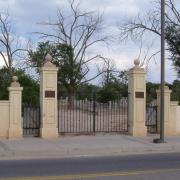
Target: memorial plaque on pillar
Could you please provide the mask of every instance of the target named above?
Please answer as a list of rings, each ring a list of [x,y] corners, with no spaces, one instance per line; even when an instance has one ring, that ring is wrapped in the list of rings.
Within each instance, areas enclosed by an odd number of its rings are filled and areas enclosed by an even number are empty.
[[[55,91],[45,91],[45,98],[55,98]]]
[[[135,97],[138,98],[144,98],[144,92],[135,92]]]

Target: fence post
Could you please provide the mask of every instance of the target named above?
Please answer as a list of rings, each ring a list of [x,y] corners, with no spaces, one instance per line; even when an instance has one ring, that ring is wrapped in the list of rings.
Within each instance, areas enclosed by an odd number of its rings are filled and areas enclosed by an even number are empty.
[[[57,114],[57,74],[58,68],[53,64],[52,63],[52,57],[48,54],[47,56],[46,54],[45,61],[43,67],[40,68],[40,97],[41,117],[41,121],[40,136],[43,138],[54,138],[58,137],[58,127],[57,119],[58,121]]]
[[[128,118],[128,122],[129,128],[128,126],[129,133],[130,135],[135,136],[146,136],[147,132],[147,129],[145,125],[146,117],[146,90],[145,69],[139,66],[140,62],[138,59],[134,60],[134,67],[130,69],[128,75],[129,75],[128,86],[128,97],[129,101]]]
[[[173,104],[170,100],[171,92],[172,92],[167,85],[166,87],[165,85],[164,96],[164,113],[165,111],[164,118],[165,118],[164,121],[164,131],[165,135],[176,135],[176,125],[175,118],[170,117],[172,116],[172,112],[171,111],[172,107],[171,107]],[[159,134],[160,131],[160,89],[156,91],[157,93],[157,108],[158,106],[157,113],[157,129]],[[173,105],[177,106],[177,103],[176,103]]]
[[[9,94],[9,98],[10,106],[9,105],[10,110],[10,114],[9,118],[10,122],[9,123],[9,127],[8,138],[16,139],[18,138],[22,138],[23,134],[22,119],[22,93],[23,87],[20,87],[20,85],[18,81],[18,77],[17,76],[13,76],[11,85],[12,86],[8,87]]]

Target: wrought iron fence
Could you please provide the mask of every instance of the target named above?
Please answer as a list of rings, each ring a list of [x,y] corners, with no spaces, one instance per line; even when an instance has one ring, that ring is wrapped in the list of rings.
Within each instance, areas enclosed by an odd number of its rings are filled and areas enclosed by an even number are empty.
[[[155,104],[150,104],[146,106],[146,124],[148,133],[157,133],[157,105]]]
[[[23,135],[26,136],[39,136],[40,132],[40,106],[36,106],[32,105],[24,104],[22,107],[23,124]]]
[[[124,133],[128,132],[128,103],[127,98],[123,97],[119,94],[114,94],[110,99],[112,100],[103,99],[101,93],[76,93],[72,95],[66,93],[59,96],[58,103],[58,112],[59,132],[63,134],[64,133],[80,133],[87,134],[85,133],[108,132],[119,132]]]

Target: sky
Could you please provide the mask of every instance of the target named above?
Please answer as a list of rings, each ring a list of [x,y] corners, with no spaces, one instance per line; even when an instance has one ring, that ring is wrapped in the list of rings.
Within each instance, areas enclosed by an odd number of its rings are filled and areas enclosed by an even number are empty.
[[[56,20],[57,8],[63,9],[67,9],[67,0],[0,0],[0,12],[3,13],[9,12],[11,18],[11,22],[13,22],[13,27],[16,33],[24,43],[30,39],[36,44],[39,40],[36,34],[32,32],[46,31],[45,27],[39,24],[40,22],[44,22],[49,20],[54,21]],[[143,13],[149,10],[149,8],[153,8],[152,4],[152,0],[81,0],[81,9],[89,11],[96,10],[103,14],[104,21],[105,27],[105,31],[117,34],[118,30],[118,24],[125,22],[133,18],[139,14],[137,13]],[[117,41],[107,47],[101,45],[94,47],[93,51],[97,51],[97,53],[114,60],[115,66],[121,70],[133,67],[133,61],[139,56],[140,50],[140,46],[138,42],[137,43],[129,41],[125,43],[118,41],[117,37]],[[159,55],[156,59],[151,61],[148,66],[147,75],[147,80],[154,82],[160,82],[160,58]],[[176,79],[176,75],[170,61],[166,58],[166,81],[171,82]],[[154,39],[154,45],[149,53],[149,56],[160,48],[160,39]],[[142,61],[145,55],[144,54],[148,47],[144,43],[142,53],[139,59]],[[0,64],[1,66],[2,59],[0,59]],[[91,73],[93,73],[92,69]]]

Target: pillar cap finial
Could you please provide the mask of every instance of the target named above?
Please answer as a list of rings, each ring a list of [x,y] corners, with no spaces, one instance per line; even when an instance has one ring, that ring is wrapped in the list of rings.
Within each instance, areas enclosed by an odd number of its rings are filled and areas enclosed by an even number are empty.
[[[18,77],[17,76],[13,76],[12,79],[13,82],[17,82],[18,81]]]
[[[48,53],[45,57],[44,61],[44,65],[42,66],[49,67],[56,67],[52,62],[53,59],[51,55],[49,54]]]
[[[135,59],[134,62],[135,67],[139,67],[140,63],[140,60],[139,59]]]
[[[12,78],[11,87],[20,87],[20,85],[18,81],[18,77],[17,76],[13,76]]]
[[[49,54],[48,53],[45,57],[45,62],[52,62],[52,58],[53,59],[51,55]]]

